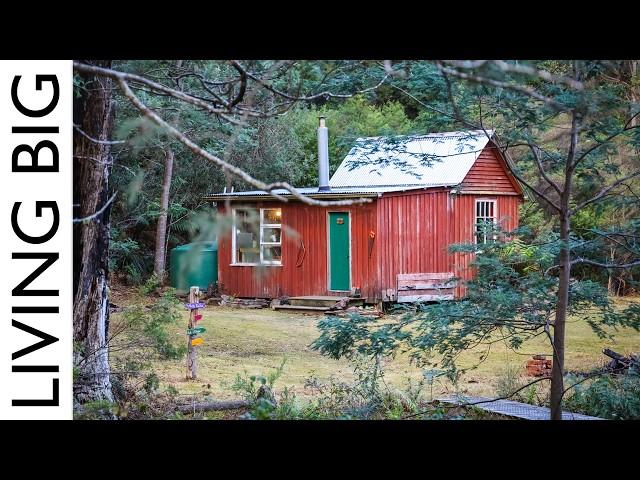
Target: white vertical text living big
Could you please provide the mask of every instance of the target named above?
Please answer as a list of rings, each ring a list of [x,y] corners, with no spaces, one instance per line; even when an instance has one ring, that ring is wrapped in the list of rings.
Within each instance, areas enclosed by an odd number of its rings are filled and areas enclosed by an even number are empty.
[[[0,298],[4,318],[0,332],[1,359],[10,359],[11,364],[2,366],[0,377],[2,396],[0,415],[5,418],[71,418],[71,412],[71,202],[71,61],[12,61],[2,63],[0,85],[2,96],[0,127],[0,145],[4,170],[0,179],[0,194],[5,196],[1,207],[6,230],[3,241],[1,262],[4,280]]]

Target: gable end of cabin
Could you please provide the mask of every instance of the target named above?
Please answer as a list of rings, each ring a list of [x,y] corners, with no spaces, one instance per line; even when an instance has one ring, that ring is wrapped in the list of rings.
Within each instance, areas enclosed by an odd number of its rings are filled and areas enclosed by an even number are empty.
[[[459,193],[470,194],[518,195],[522,196],[523,192],[518,182],[513,175],[507,161],[497,145],[491,140],[483,149],[461,183],[459,189]]]

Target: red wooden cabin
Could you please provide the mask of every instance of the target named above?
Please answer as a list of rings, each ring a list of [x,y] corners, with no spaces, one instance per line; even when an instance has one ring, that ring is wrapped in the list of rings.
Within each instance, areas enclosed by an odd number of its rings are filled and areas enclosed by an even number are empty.
[[[304,194],[314,199],[333,200],[368,198],[371,203],[336,207],[310,206],[292,199],[284,203],[261,191],[210,194],[205,198],[215,202],[219,211],[224,214],[230,207],[234,222],[233,230],[218,239],[219,285],[222,292],[240,297],[274,298],[281,296],[324,295],[346,296],[358,289],[367,302],[451,299],[463,295],[461,284],[449,280],[453,277],[471,279],[470,254],[449,254],[449,244],[487,240],[479,226],[483,222],[500,222],[504,229],[510,230],[518,226],[518,208],[523,199],[523,190],[511,173],[509,159],[502,155],[492,131],[470,131],[399,137],[359,139],[326,185],[322,182],[323,170],[328,165],[320,147],[320,187],[298,189]],[[280,195],[291,196],[285,191],[277,191]]]

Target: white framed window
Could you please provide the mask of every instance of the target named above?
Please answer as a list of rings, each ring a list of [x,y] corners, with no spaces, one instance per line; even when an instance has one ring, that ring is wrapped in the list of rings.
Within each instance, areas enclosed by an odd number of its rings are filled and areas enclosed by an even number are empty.
[[[281,216],[281,209],[277,208],[261,209],[260,214],[260,264],[282,265],[282,252],[281,235],[282,231]]]
[[[497,223],[497,203],[495,199],[476,199],[475,204],[475,242],[478,244],[486,244],[490,240],[496,240],[496,236],[494,230]]]
[[[281,208],[266,208],[262,209],[245,207],[233,208],[232,258],[232,265],[282,265],[282,248],[281,235],[282,231],[281,216]]]

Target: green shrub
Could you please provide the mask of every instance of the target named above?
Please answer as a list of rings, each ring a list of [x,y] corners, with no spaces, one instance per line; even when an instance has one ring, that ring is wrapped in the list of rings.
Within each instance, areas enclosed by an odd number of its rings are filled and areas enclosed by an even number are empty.
[[[521,369],[511,363],[506,363],[503,367],[498,376],[496,382],[496,395],[499,397],[505,397],[510,395],[524,385]]]
[[[163,359],[180,359],[185,355],[187,348],[184,341],[177,344],[170,338],[167,328],[177,324],[182,319],[178,309],[180,302],[173,289],[169,289],[150,307],[150,313],[145,316],[143,332],[153,341],[155,349]]]
[[[630,373],[618,376],[607,375],[576,385],[569,397],[565,399],[564,408],[570,411],[615,420],[640,419],[640,375],[631,371]],[[575,378],[567,379],[567,384],[577,383]]]
[[[144,295],[148,295],[152,293],[162,286],[161,280],[154,274],[152,274],[140,288],[140,292]]]
[[[236,393],[241,395],[247,402],[255,402],[258,391],[261,385],[265,385],[271,389],[273,389],[275,383],[281,376],[287,359],[284,357],[280,365],[274,370],[266,375],[249,375],[247,371],[245,370],[243,375],[237,374],[234,382],[231,386],[231,389]]]
[[[137,344],[138,348],[149,348],[162,359],[180,359],[185,355],[187,348],[185,342],[177,343],[172,339],[168,329],[173,326],[177,325],[181,318],[179,310],[180,300],[176,297],[174,289],[167,289],[157,301],[149,306],[135,305],[127,308],[123,313],[124,321],[128,328],[129,337]]]
[[[110,343],[111,352],[117,352],[110,358],[112,391],[115,399],[114,412],[118,418],[163,418],[170,412],[178,392],[172,386],[161,392],[159,376],[152,370],[155,359],[179,359],[185,356],[187,348],[184,336],[174,337],[175,328],[181,319],[179,308],[180,302],[172,289],[168,289],[156,302],[150,305],[136,305],[125,308],[118,322],[112,325]]]
[[[272,388],[282,372],[283,364],[268,376],[243,374],[237,376],[232,389],[251,402],[250,410],[241,418],[250,419],[294,419],[311,420],[334,419],[402,419],[408,416],[425,419],[450,417],[442,407],[432,407],[421,401],[422,391],[426,383],[425,378],[417,382],[410,380],[406,389],[402,390],[389,387],[384,380],[384,372],[379,359],[361,356],[355,356],[350,359],[354,373],[354,380],[350,382],[341,381],[331,377],[326,383],[313,375],[306,380],[305,387],[313,393],[313,398],[307,402],[299,402],[293,390],[286,387],[276,396],[277,400],[275,404],[263,398],[256,401],[256,396],[261,384]]]

